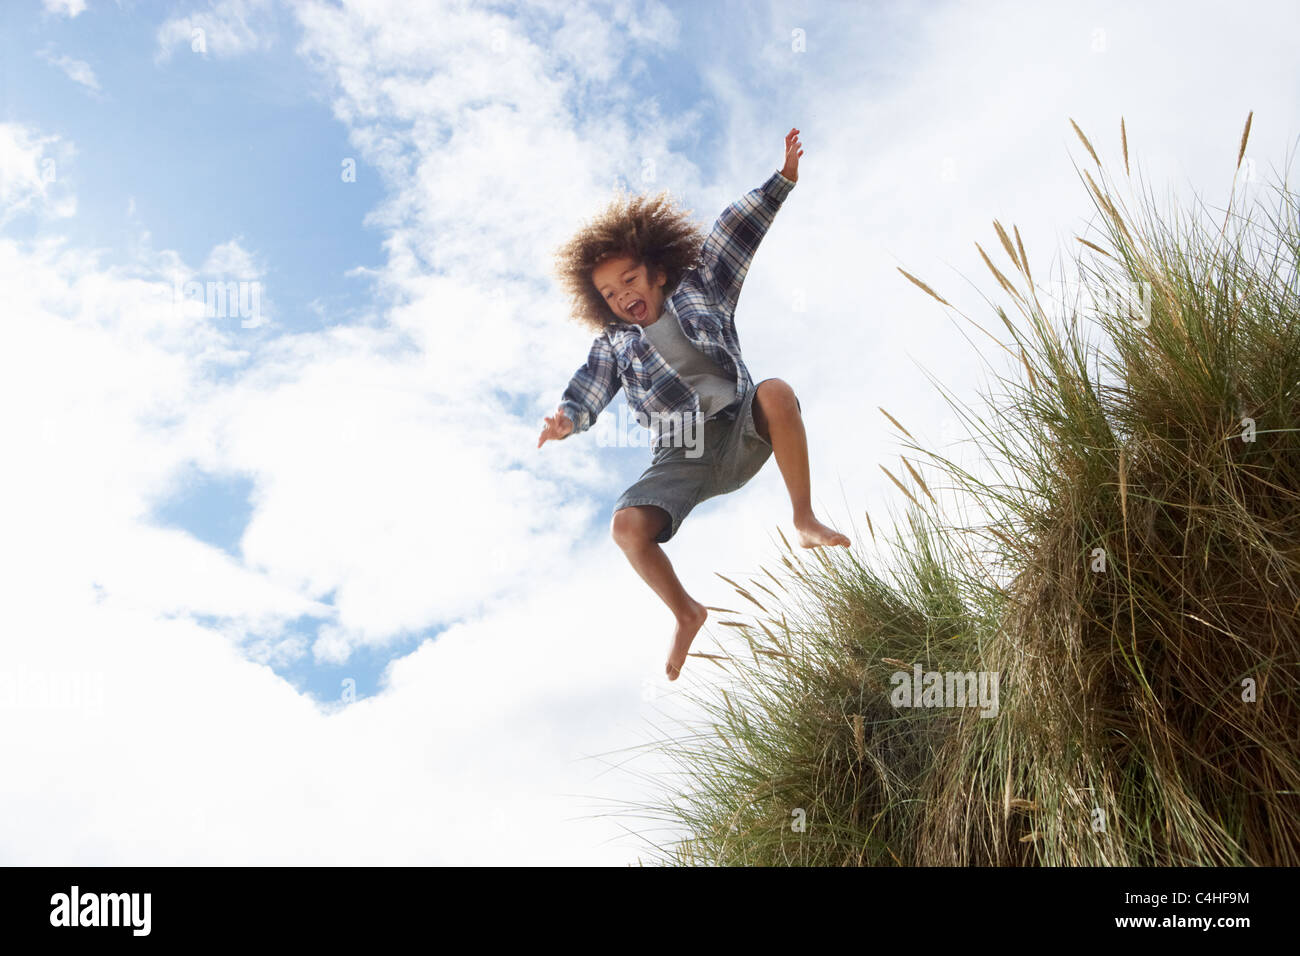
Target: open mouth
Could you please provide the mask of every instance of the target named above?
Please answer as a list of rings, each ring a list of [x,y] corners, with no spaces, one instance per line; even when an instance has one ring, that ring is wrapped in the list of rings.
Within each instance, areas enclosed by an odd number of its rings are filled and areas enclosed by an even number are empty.
[[[646,317],[648,309],[647,305],[644,301],[636,298],[625,310],[636,319],[640,320]]]

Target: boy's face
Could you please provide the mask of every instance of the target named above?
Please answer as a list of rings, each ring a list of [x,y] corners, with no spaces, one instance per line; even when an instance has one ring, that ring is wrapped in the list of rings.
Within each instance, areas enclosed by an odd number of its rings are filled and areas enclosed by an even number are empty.
[[[666,276],[662,271],[653,271],[630,256],[603,260],[593,269],[592,278],[594,284],[613,314],[620,320],[640,325],[650,324],[658,318],[663,308]]]

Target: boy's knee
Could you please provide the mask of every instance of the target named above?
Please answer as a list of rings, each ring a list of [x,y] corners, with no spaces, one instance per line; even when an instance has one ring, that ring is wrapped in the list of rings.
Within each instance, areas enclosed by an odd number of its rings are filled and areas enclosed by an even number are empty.
[[[793,389],[788,383],[781,379],[767,379],[759,385],[756,392],[756,398],[761,402],[764,412],[769,415],[786,413],[788,414],[800,412],[800,405]]]
[[[618,545],[625,550],[643,546],[655,538],[664,525],[667,515],[663,510],[653,506],[633,506],[615,511],[611,524],[611,536]]]

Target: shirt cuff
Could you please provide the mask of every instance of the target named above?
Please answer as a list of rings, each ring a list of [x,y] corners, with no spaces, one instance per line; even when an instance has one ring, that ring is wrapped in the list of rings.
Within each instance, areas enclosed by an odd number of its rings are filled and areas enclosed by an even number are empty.
[[[782,202],[788,194],[796,185],[795,181],[787,178],[777,170],[764,184],[762,188],[766,195],[778,203]]]
[[[583,420],[586,416],[586,412],[575,402],[566,400],[561,402],[558,407],[574,425],[573,431],[569,434],[576,434],[585,430],[587,424]]]

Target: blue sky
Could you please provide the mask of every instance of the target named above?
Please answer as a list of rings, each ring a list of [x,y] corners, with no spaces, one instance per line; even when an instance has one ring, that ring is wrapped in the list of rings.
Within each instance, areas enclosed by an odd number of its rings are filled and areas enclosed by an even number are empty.
[[[817,509],[871,555],[861,514],[886,528],[900,497],[879,469],[900,451],[880,406],[925,438],[950,441],[955,419],[924,374],[973,399],[982,377],[961,323],[898,276],[898,266],[923,277],[970,316],[990,314],[975,240],[990,249],[991,219],[1017,224],[1044,277],[1087,230],[1092,211],[1071,164],[1085,157],[1069,119],[1114,163],[1123,115],[1132,153],[1155,187],[1223,204],[1245,115],[1255,111],[1249,158],[1264,176],[1295,141],[1294,5],[1258,3],[1233,18],[1184,4],[990,4],[527,2],[27,0],[0,12],[0,284],[6,289],[9,344],[0,359],[5,444],[17,464],[1,476],[9,600],[0,705],[17,708],[11,684],[86,671],[104,679],[106,699],[39,715],[77,749],[56,759],[0,721],[3,818],[28,820],[23,833],[0,831],[0,861],[8,863],[632,863],[639,850],[616,821],[590,818],[593,800],[643,800],[656,758],[613,770],[650,722],[699,716],[680,691],[727,680],[720,668],[689,667],[677,686],[661,677],[671,621],[608,538],[609,507],[650,460],[647,447],[600,447],[591,434],[535,449],[538,430],[590,346],[547,271],[550,252],[621,183],[675,192],[703,224],[779,167],[783,134],[798,125],[806,148],[799,178],[748,273],[736,319],[751,374],[789,380],[805,409]],[[723,581],[773,567],[790,506],[773,463],[741,491],[696,508],[667,550],[684,583],[704,604],[735,606]],[[254,328],[161,293],[178,280],[256,282],[268,321]],[[125,771],[78,731],[89,715],[113,739],[149,739],[171,757]],[[725,652],[735,635],[711,621],[698,649]]]
[[[285,39],[276,46],[236,58],[176,58],[156,63],[158,24],[170,8],[167,4],[127,4],[68,19],[50,15],[37,4],[8,4],[2,42],[7,66],[3,108],[6,121],[57,116],[56,128],[77,143],[78,160],[65,174],[78,195],[78,216],[61,233],[81,244],[105,249],[105,263],[126,263],[136,231],[126,219],[131,202],[135,221],[147,223],[154,242],[192,261],[235,236],[267,262],[286,330],[297,330],[351,319],[374,295],[363,279],[346,277],[349,269],[381,262],[380,232],[362,222],[382,191],[376,172],[360,158],[356,183],[341,182],[339,161],[353,153],[309,67],[288,54],[294,27],[284,8],[268,7],[267,26]],[[69,53],[93,65],[100,93],[70,80],[48,58]],[[49,224],[29,218],[13,223],[11,235],[31,236],[49,232]]]

